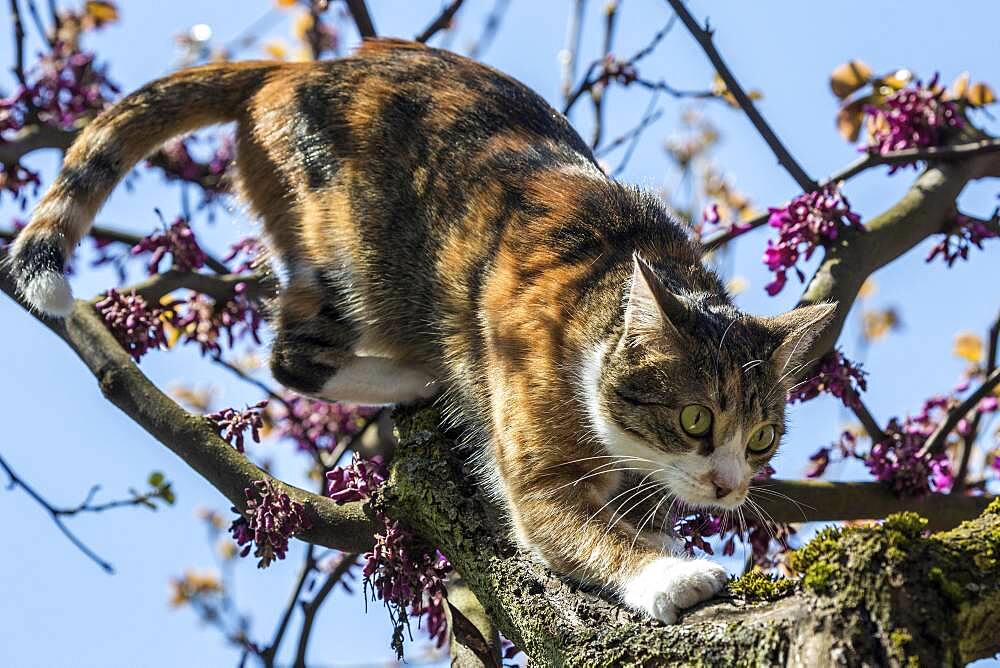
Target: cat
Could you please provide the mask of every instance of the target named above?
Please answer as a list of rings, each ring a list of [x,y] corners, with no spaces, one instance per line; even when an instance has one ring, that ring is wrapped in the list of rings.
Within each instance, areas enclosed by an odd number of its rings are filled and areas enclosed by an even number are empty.
[[[746,498],[751,479],[772,457],[785,430],[785,396],[809,346],[835,312],[835,304],[806,305],[778,317],[755,317],[736,310],[718,277],[702,264],[701,250],[655,196],[608,178],[568,121],[531,90],[500,72],[455,54],[399,40],[368,40],[349,58],[313,63],[250,62],[213,64],[177,72],[131,94],[89,124],[67,153],[64,166],[12,248],[12,266],[25,301],[50,315],[66,316],[73,303],[63,266],[111,190],[133,165],[169,138],[208,124],[236,120],[238,192],[260,220],[283,283],[273,318],[272,373],[278,383],[318,398],[378,405],[433,399],[483,437],[490,486],[507,510],[517,542],[556,572],[616,593],[625,604],[671,624],[680,611],[717,594],[727,583],[726,569],[705,559],[684,558],[662,523],[674,501],[692,508],[736,509]]]

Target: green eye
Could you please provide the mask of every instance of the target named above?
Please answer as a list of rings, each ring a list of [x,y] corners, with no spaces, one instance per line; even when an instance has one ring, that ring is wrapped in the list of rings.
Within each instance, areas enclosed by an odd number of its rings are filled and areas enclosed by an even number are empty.
[[[761,453],[768,450],[773,444],[776,438],[776,428],[772,425],[765,425],[759,429],[753,434],[748,443],[748,449],[754,453]]]
[[[697,437],[705,435],[710,430],[712,423],[712,414],[710,410],[704,406],[696,404],[691,404],[683,408],[680,415],[681,426],[687,434]]]

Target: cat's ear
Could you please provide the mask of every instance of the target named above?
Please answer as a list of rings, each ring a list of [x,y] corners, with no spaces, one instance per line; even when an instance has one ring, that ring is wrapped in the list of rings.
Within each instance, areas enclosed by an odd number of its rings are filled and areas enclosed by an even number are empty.
[[[665,334],[679,335],[682,328],[690,316],[688,308],[680,298],[672,293],[657,275],[649,263],[636,252],[633,256],[633,269],[630,286],[625,306],[625,336]]]
[[[771,361],[780,373],[784,374],[788,370],[808,362],[806,358],[811,345],[831,321],[837,309],[837,302],[803,306],[771,319],[771,325],[781,338],[781,342],[771,356]]]

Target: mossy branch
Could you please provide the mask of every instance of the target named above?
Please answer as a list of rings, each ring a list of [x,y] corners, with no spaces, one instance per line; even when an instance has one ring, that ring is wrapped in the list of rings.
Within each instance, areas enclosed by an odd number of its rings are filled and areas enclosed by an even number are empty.
[[[578,666],[740,665],[913,665],[958,665],[1000,651],[1000,501],[995,501],[980,517],[946,533],[927,535],[925,520],[910,512],[892,516],[884,525],[825,531],[794,560],[804,575],[804,585],[771,585],[747,581],[732,589],[740,595],[709,603],[686,615],[679,625],[668,627],[631,612],[552,575],[506,541],[498,513],[480,499],[451,449],[455,443],[439,429],[436,411],[409,409],[396,412],[401,441],[394,457],[389,489],[379,502],[444,551],[500,630],[541,665]]]

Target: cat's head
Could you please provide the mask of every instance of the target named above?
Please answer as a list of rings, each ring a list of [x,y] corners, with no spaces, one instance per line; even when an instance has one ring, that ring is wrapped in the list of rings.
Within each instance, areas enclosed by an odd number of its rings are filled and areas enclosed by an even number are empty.
[[[746,499],[752,478],[773,458],[785,429],[786,393],[807,363],[807,350],[835,313],[835,303],[803,307],[770,319],[743,314],[716,295],[674,295],[646,262],[636,254],[630,288],[624,304],[624,330],[597,350],[586,371],[587,403],[593,428],[611,455],[620,457],[612,468],[633,470],[643,482],[665,484],[678,499],[693,507],[736,508]]]

